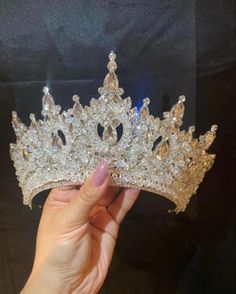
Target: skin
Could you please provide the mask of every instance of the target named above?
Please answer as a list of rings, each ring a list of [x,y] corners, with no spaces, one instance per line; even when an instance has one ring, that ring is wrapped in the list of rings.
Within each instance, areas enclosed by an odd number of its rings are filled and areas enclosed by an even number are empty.
[[[33,268],[30,276],[21,294],[34,293],[38,294],[43,293],[71,293],[90,294],[97,293],[105,280],[112,257],[120,224],[138,197],[139,191],[134,189],[122,189],[115,187],[109,186],[109,177],[107,174],[107,165],[103,166],[103,170],[99,165],[81,188],[74,186],[65,187],[53,189],[46,200],[39,226],[37,238],[35,258]]]

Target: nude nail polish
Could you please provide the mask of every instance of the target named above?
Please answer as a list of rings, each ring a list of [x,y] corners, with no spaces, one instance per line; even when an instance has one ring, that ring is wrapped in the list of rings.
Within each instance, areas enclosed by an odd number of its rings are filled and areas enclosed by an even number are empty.
[[[108,165],[107,161],[103,161],[99,164],[98,165],[93,173],[92,177],[92,181],[93,185],[97,187],[102,185],[106,178],[108,174]]]

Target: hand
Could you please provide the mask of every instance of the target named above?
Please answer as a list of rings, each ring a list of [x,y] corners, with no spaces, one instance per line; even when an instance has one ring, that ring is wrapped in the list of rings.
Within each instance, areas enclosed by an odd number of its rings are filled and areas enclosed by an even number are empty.
[[[73,293],[88,294],[97,293],[101,287],[106,277],[113,253],[120,224],[126,214],[133,205],[138,196],[139,191],[134,189],[123,189],[109,186],[109,177],[107,171],[108,167],[106,162],[102,162],[79,190],[77,186],[72,186],[53,189],[49,195],[44,206],[37,237],[36,248],[36,253],[32,272],[24,288],[21,293]]]

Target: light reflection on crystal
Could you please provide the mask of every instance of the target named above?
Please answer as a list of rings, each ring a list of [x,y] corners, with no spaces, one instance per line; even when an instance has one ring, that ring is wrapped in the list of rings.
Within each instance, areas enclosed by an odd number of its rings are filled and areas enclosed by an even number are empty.
[[[155,148],[154,153],[156,157],[158,160],[162,160],[166,157],[168,150],[169,146],[167,142],[168,141],[162,141],[161,143],[157,145],[156,150]]]
[[[24,159],[27,160],[28,160],[29,154],[29,152],[27,148],[24,148],[22,152],[23,156]]]

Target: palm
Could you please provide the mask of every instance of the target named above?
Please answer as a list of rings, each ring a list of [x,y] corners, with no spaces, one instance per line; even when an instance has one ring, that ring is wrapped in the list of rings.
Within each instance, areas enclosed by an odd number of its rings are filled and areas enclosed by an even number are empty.
[[[90,234],[88,234],[89,241],[90,253],[87,257],[87,270],[85,278],[82,284],[90,284],[90,288],[87,293],[93,293],[92,290],[100,287],[104,280],[106,276],[111,260],[116,242],[114,238],[108,232],[104,232],[99,229],[94,225],[90,225]]]
[[[88,221],[83,227],[78,227],[78,224],[67,224],[66,229],[63,230],[60,226],[55,230],[59,220],[62,219],[69,204],[75,196],[78,190],[74,187],[62,189],[54,189],[48,198],[47,204],[50,208],[50,217],[46,217],[47,211],[42,219],[41,227],[42,227],[39,241],[41,250],[43,249],[48,250],[48,244],[53,244],[51,239],[46,242],[43,233],[45,226],[49,227],[49,222],[51,222],[52,233],[50,233],[51,238],[54,234],[59,235],[63,242],[66,240],[65,256],[59,257],[55,250],[54,258],[62,261],[58,262],[64,266],[68,277],[70,276],[74,281],[79,280],[79,287],[86,287],[86,293],[93,293],[95,289],[99,289],[105,278],[110,264],[114,249],[118,232],[119,226],[124,217],[135,201],[139,193],[137,190],[127,189],[122,189],[115,187],[110,187],[105,195],[99,201],[90,213]],[[69,258],[65,258],[68,252]],[[85,225],[86,229],[82,229]]]
[[[105,197],[101,199],[97,205],[95,206],[90,215],[89,225],[89,229],[86,238],[88,242],[88,247],[90,247],[89,257],[88,257],[87,261],[90,260],[90,264],[88,266],[88,271],[86,279],[93,280],[100,284],[105,278],[113,253],[119,228],[119,225],[124,216],[130,208],[134,202],[138,195],[138,193],[134,192],[129,199],[125,199],[125,190],[115,187],[111,187]]]

